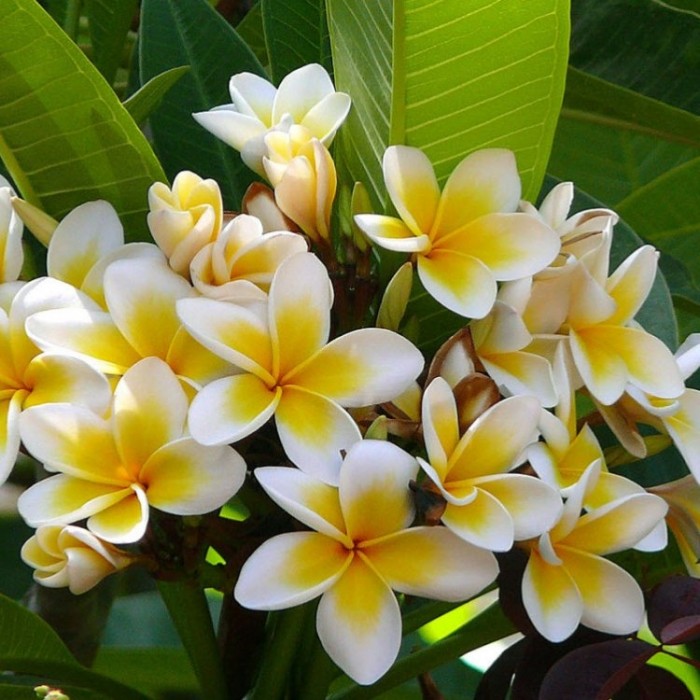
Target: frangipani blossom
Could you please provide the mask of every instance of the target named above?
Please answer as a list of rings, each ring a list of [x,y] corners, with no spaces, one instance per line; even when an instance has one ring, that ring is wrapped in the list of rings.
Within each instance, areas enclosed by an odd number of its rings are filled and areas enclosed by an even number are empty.
[[[560,519],[552,529],[526,545],[530,552],[522,583],[522,595],[525,608],[536,629],[549,641],[558,642],[568,638],[580,623],[592,629],[616,635],[628,634],[636,631],[642,623],[644,614],[644,598],[638,583],[629,573],[603,557],[635,546],[657,527],[666,514],[667,507],[663,500],[651,494],[634,494],[617,499],[581,515],[582,507],[600,474],[600,462],[596,461],[586,470],[577,484],[571,488]]]
[[[513,308],[497,300],[491,311],[485,318],[472,322],[470,326],[475,352],[477,356],[490,376],[509,395],[529,394],[538,398],[544,407],[554,407],[559,401],[550,364],[546,358],[526,350],[533,339],[521,317]]]
[[[532,476],[507,473],[522,461],[526,447],[536,439],[540,405],[534,397],[512,397],[495,404],[474,421],[460,438],[456,401],[447,383],[438,376],[425,390],[423,400],[423,429],[428,461],[417,458],[422,468],[447,502],[441,521],[459,537],[480,547],[494,551],[507,551],[515,541],[535,537],[549,528],[558,518],[562,507],[560,495],[544,482]]]
[[[21,558],[26,564],[34,569],[33,577],[36,582],[46,587],[55,588],[68,587],[71,593],[79,595],[91,589],[107,576],[130,565],[133,560],[132,556],[101,540],[88,530],[76,526],[59,524],[39,527],[36,532],[22,547]]]
[[[147,217],[148,225],[154,239],[167,258],[172,269],[187,278],[191,261],[200,250],[215,239],[221,230],[223,219],[223,205],[219,185],[213,179],[204,179],[189,171],[182,171],[176,175],[171,188],[160,182],[155,183],[149,188],[148,197],[150,212]]]
[[[300,229],[316,243],[328,242],[330,237],[330,215],[336,192],[337,178],[334,162],[328,150],[319,139],[311,137],[310,132],[300,126],[292,126],[288,132],[271,132],[264,138],[268,153],[263,159],[264,170],[275,190],[275,199],[281,211],[298,225]]]
[[[336,92],[327,71],[319,64],[308,64],[287,75],[276,89],[269,81],[248,72],[235,75],[230,79],[229,87],[232,103],[216,107],[206,112],[194,113],[194,118],[207,130],[240,152],[243,162],[261,176],[265,176],[262,159],[266,152],[264,137],[272,129],[287,131],[294,124],[298,124],[309,130],[324,146],[329,146],[336,132],[348,114],[351,104],[350,97],[344,93]]]
[[[67,214],[58,225],[51,236],[47,254],[47,271],[49,276],[67,283],[86,294],[105,309],[103,281],[106,266],[119,259],[130,259],[140,257],[162,258],[162,254],[152,244],[142,243],[125,244],[123,227],[113,206],[105,201],[99,200],[80,205]]]
[[[263,610],[277,610],[295,606],[321,596],[317,614],[317,631],[323,646],[335,663],[359,684],[370,684],[383,675],[396,659],[401,641],[401,613],[393,591],[448,601],[467,600],[492,582],[498,572],[494,555],[460,540],[444,527],[409,527],[415,516],[408,486],[418,469],[415,459],[391,443],[366,439],[350,447],[340,471],[339,488],[331,487],[298,470],[282,467],[259,468],[254,473],[272,500],[313,531],[287,533],[274,537],[257,549],[244,565],[233,595],[245,607]]]
[[[264,301],[275,271],[284,260],[296,253],[307,251],[306,240],[300,235],[286,231],[263,233],[262,223],[254,216],[240,215],[233,218],[218,235],[215,241],[206,245],[195,255],[190,268],[193,285],[203,296],[230,301],[258,299]]]
[[[42,353],[25,333],[25,323],[28,316],[43,310],[70,306],[82,309],[84,304],[94,303],[69,285],[54,279],[38,279],[23,285],[19,283],[0,285],[2,292],[9,292],[12,299],[8,309],[0,308],[0,484],[6,480],[15,463],[20,444],[18,419],[23,409],[45,403],[66,402],[85,406],[100,413],[107,409],[111,395],[109,383],[103,375],[79,359],[55,353]]]
[[[106,310],[83,308],[58,309],[34,314],[26,321],[27,333],[38,346],[47,351],[55,351],[84,359],[102,372],[120,375],[142,358],[154,356],[164,360],[180,378],[196,388],[229,372],[230,366],[200,345],[184,329],[176,314],[176,300],[199,295],[188,282],[168,267],[161,255],[156,258],[148,257],[115,261],[104,272],[104,287]]]
[[[0,174],[0,283],[13,282],[17,280],[21,271],[24,258],[22,244],[23,223],[13,207],[12,202],[15,193],[7,180]]]
[[[255,431],[273,416],[284,451],[297,466],[331,483],[337,483],[342,451],[361,438],[358,426],[342,407],[360,407],[390,400],[407,389],[423,368],[423,359],[419,351],[407,340],[395,333],[381,329],[360,329],[329,342],[332,290],[328,274],[322,263],[311,253],[299,253],[284,261],[278,268],[271,285],[268,304],[242,306],[208,299],[182,299],[177,306],[180,317],[190,333],[206,347],[242,372],[213,382],[203,388],[194,399],[190,413],[190,429],[195,439],[205,444],[225,444],[239,440]]]
[[[246,465],[240,455],[230,446],[204,447],[189,437],[186,427],[188,399],[178,379],[163,361],[153,357],[142,360],[126,372],[115,388],[110,418],[103,418],[84,408],[67,404],[52,404],[28,409],[22,414],[20,430],[22,439],[29,452],[52,472],[61,472],[35,484],[19,497],[19,513],[34,527],[75,522],[87,518],[87,529],[111,544],[137,542],[145,533],[149,518],[149,506],[177,515],[201,514],[217,509],[236,493],[245,478]]]
[[[430,161],[419,149],[403,146],[390,146],[383,157],[384,178],[392,202],[400,218],[370,214],[356,215],[355,220],[360,229],[379,246],[392,250],[415,254],[420,279],[428,293],[444,306],[458,314],[473,318],[482,318],[489,312],[496,298],[497,288],[496,281],[514,280],[532,275],[550,264],[560,250],[559,238],[553,230],[536,217],[516,211],[520,195],[520,182],[513,153],[502,149],[488,149],[475,152],[465,158],[452,173],[441,193]]]

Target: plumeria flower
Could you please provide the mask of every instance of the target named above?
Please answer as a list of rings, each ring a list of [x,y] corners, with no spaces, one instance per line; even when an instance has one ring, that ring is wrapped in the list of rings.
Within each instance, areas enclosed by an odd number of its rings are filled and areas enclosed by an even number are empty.
[[[471,322],[470,327],[476,355],[488,373],[507,395],[529,394],[538,398],[544,407],[554,407],[559,399],[549,361],[545,357],[525,350],[532,343],[533,338],[519,314],[511,307],[497,300],[490,312],[484,319]]]
[[[533,397],[512,397],[499,402],[485,412],[460,436],[456,402],[447,382],[438,377],[425,390],[423,400],[423,431],[428,460],[418,459],[420,465],[447,503],[441,522],[459,537],[480,547],[494,551],[508,551],[515,541],[535,537],[549,528],[558,518],[562,507],[560,495],[544,482],[532,476],[508,473],[523,460],[525,448],[536,439],[540,403]]]
[[[13,208],[12,201],[15,193],[7,180],[0,175],[0,283],[13,282],[17,280],[20,274],[24,259],[22,245],[23,222]]]
[[[308,64],[287,75],[276,89],[269,81],[250,73],[240,73],[231,78],[229,87],[232,103],[194,114],[194,118],[207,130],[240,152],[244,163],[261,176],[265,176],[262,159],[266,152],[264,137],[271,129],[286,131],[295,123],[307,128],[324,146],[329,146],[336,132],[348,114],[351,102],[348,94],[336,92],[327,71],[319,64]]]
[[[662,498],[668,504],[668,512],[666,518],[666,522],[675,539],[689,575],[696,578],[700,578],[700,485],[692,475],[688,475],[680,479],[650,488],[650,492]]]
[[[527,449],[528,461],[539,477],[565,495],[579,482],[588,468],[594,463],[598,464],[600,470],[596,482],[588,489],[583,507],[590,510],[604,505],[609,502],[631,495],[646,493],[645,489],[635,482],[620,475],[609,472],[604,454],[596,437],[589,425],[585,425],[577,434],[573,434],[563,421],[543,409],[538,426],[544,440],[531,445]],[[667,546],[667,531],[664,523],[660,522],[645,538],[636,544],[634,548],[643,551],[660,551]]]
[[[65,402],[86,406],[101,413],[107,409],[111,395],[109,384],[103,375],[79,359],[55,353],[42,353],[25,333],[25,323],[28,316],[43,310],[71,306],[82,309],[84,303],[92,303],[69,285],[53,279],[38,279],[26,284],[10,283],[0,286],[3,293],[9,293],[11,302],[0,307],[0,483],[4,482],[12,469],[20,447],[19,415],[26,408],[46,403]]]
[[[274,131],[265,136],[267,155],[262,159],[265,171],[275,191],[275,199],[281,211],[299,226],[315,243],[328,242],[330,235],[330,215],[336,192],[337,178],[334,162],[328,150],[319,139],[311,137],[311,133],[303,127],[294,125],[288,132]]]
[[[402,393],[417,377],[423,366],[422,355],[410,342],[395,333],[381,329],[360,329],[329,342],[332,290],[328,274],[322,263],[312,253],[299,253],[284,261],[277,269],[270,288],[269,303],[249,307],[207,299],[182,299],[177,306],[180,317],[190,333],[206,347],[241,370],[240,374],[214,381],[202,389],[194,399],[190,414],[190,429],[195,439],[205,444],[224,444],[237,441],[252,433],[274,416],[281,443],[289,458],[299,467],[331,483],[337,483],[342,451],[361,438],[358,426],[342,407],[360,407],[388,401]]]
[[[88,591],[109,575],[125,568],[132,563],[133,557],[127,553],[102,540],[86,529],[75,526],[58,524],[39,527],[35,534],[21,548],[21,557],[24,562],[35,570],[33,574],[34,580],[44,586],[52,588],[68,587],[71,593],[78,595]]]
[[[234,594],[239,603],[251,609],[276,610],[295,606],[321,596],[317,614],[317,631],[324,648],[336,664],[359,684],[371,684],[386,672],[397,657],[401,640],[401,613],[393,591],[447,601],[468,600],[493,581],[498,571],[494,555],[460,540],[445,527],[410,527],[415,515],[408,486],[418,469],[415,459],[393,444],[367,439],[350,447],[341,468],[338,488],[331,487],[298,470],[282,467],[257,468],[255,475],[272,499],[312,531],[287,533],[271,538],[255,551],[243,566]]]
[[[258,299],[264,301],[275,271],[284,260],[293,255],[307,250],[307,244],[302,236],[286,231],[263,233],[262,223],[254,216],[240,215],[231,220],[219,234],[215,241],[206,245],[195,255],[190,268],[193,285],[203,296],[230,301]]]
[[[400,218],[370,214],[356,215],[355,220],[360,229],[379,246],[392,250],[414,254],[420,279],[428,293],[449,310],[469,318],[482,318],[489,312],[496,298],[497,281],[512,280],[532,275],[550,264],[560,250],[559,238],[553,230],[536,217],[522,213],[516,213],[521,187],[513,153],[502,149],[486,149],[468,155],[452,173],[441,194],[430,160],[419,149],[403,146],[390,146],[383,157],[384,178],[390,198]]]
[[[569,637],[580,623],[592,629],[615,635],[625,635],[636,631],[642,623],[644,614],[644,598],[638,583],[628,572],[602,557],[633,547],[650,533],[666,515],[667,506],[661,498],[647,493],[625,496],[580,515],[583,505],[600,474],[600,461],[595,461],[589,466],[575,486],[570,489],[561,517],[552,529],[526,545],[530,552],[522,583],[522,595],[525,608],[537,631],[552,642],[559,642]]]
[[[154,239],[167,258],[171,267],[179,274],[188,277],[191,261],[202,248],[216,239],[222,227],[223,217],[223,202],[218,184],[213,179],[204,179],[189,171],[182,171],[176,175],[171,188],[160,182],[155,183],[149,188],[148,199],[150,212],[147,217],[148,225]]]
[[[230,446],[204,447],[189,437],[186,426],[188,399],[178,379],[163,361],[153,357],[142,360],[127,371],[116,386],[109,418],[102,418],[88,409],[68,404],[54,404],[26,409],[21,418],[21,437],[29,452],[50,471],[59,473],[35,484],[20,496],[17,509],[32,527],[76,522],[87,518],[87,528],[102,539],[115,544],[136,542],[144,535],[149,519],[149,506],[177,515],[203,514],[218,508],[237,492],[244,481],[246,466],[240,455]]]
[[[123,227],[113,206],[105,201],[99,200],[80,205],[66,215],[57,226],[51,236],[47,253],[47,273],[51,277],[68,283],[86,294],[105,309],[103,281],[106,266],[119,259],[130,259],[144,257],[159,259],[163,256],[154,245],[140,242],[125,244]]]
[[[230,366],[200,345],[186,332],[176,314],[176,300],[199,295],[188,282],[168,267],[161,255],[127,260],[119,260],[111,264],[104,273],[104,289],[106,310],[85,308],[57,309],[35,314],[26,320],[27,333],[38,346],[47,351],[59,352],[84,359],[102,372],[119,375],[143,358],[153,356],[166,361],[178,376],[195,388],[230,373]]]

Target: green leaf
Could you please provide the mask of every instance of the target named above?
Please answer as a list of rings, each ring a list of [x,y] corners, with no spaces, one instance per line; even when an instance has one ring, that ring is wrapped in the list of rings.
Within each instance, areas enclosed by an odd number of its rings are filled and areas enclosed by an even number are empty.
[[[184,75],[190,70],[189,66],[180,66],[166,71],[153,78],[122,103],[137,124],[143,123],[158,106],[165,95],[177,82]]]
[[[337,88],[353,95],[353,110],[340,135],[339,146],[353,179],[365,182],[376,207],[385,203],[380,158],[388,144],[404,143],[425,150],[442,182],[467,153],[483,147],[505,147],[516,151],[525,197],[535,198],[543,178],[563,94],[568,45],[569,7],[567,0],[500,1],[482,0],[465,5],[464,0],[444,0],[438,4],[414,0],[381,1],[358,4],[349,0],[329,0],[329,22]]]
[[[700,228],[700,156],[666,173],[634,192],[617,205],[616,209],[643,237],[678,260],[683,261],[696,284],[700,283],[700,259],[697,254],[697,244]]]
[[[572,0],[572,25],[571,62],[576,68],[696,114],[700,109],[700,17],[676,11],[668,2],[662,3],[648,0]]]
[[[219,183],[228,209],[237,209],[245,189],[255,176],[243,165],[238,153],[198,125],[191,114],[230,102],[227,88],[231,75],[245,70],[264,76],[264,70],[253,53],[223,18],[204,0],[144,0],[142,7],[140,42],[140,70],[142,83],[176,66],[190,65],[191,69],[166,95],[150,119],[155,147],[170,179],[183,170],[191,170],[203,177],[211,177]]]
[[[93,62],[100,72],[110,84],[114,82],[117,69],[121,64],[124,48],[124,43],[138,4],[138,0],[88,0],[87,7],[88,26],[93,53]]]
[[[557,130],[549,166],[550,173],[562,179],[573,180],[582,188],[613,206],[638,188],[680,164],[700,155],[700,117],[685,111],[574,69],[569,69],[564,104]]]
[[[95,662],[93,669],[116,680],[133,685],[149,693],[163,695],[168,692],[189,693],[197,693],[198,685],[186,654],[183,649],[175,648],[131,647],[102,647]]]
[[[147,141],[108,85],[83,54],[54,23],[34,0],[4,0],[0,6],[0,25],[4,28],[0,51],[0,154],[23,197],[56,218],[60,218],[80,203],[101,198],[111,201],[120,215],[129,241],[146,237],[147,189],[153,181],[163,179],[164,175]]]
[[[269,66],[269,58],[265,41],[265,35],[263,26],[262,11],[262,7],[260,1],[248,11],[244,17],[236,27],[237,34],[244,40],[255,55],[262,66]]]
[[[267,49],[270,61],[270,68],[273,81],[277,84],[287,74],[304,65],[312,63],[320,63],[331,72],[332,68],[328,30],[326,18],[326,0],[261,0],[262,18]]]
[[[86,669],[77,663],[74,658],[49,625],[17,603],[0,595],[0,628],[3,632],[0,636],[0,671],[35,676],[96,690],[108,697],[117,697],[121,700],[145,700],[146,696],[134,689]]]

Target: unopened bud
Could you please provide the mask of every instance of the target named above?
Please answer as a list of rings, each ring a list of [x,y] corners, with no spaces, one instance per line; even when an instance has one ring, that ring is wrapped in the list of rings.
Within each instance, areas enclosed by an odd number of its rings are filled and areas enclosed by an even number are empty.
[[[14,196],[11,200],[14,209],[30,231],[44,246],[48,246],[54,231],[58,225],[58,221],[37,207],[18,197]]]

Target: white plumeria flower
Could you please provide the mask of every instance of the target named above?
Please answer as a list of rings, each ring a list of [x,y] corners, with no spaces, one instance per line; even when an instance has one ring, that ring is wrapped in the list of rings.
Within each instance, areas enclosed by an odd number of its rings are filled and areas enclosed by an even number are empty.
[[[655,529],[666,514],[667,506],[661,498],[647,493],[625,496],[581,515],[583,503],[600,475],[600,462],[596,461],[586,470],[577,484],[571,488],[560,519],[552,529],[526,545],[531,551],[522,582],[522,595],[525,608],[537,631],[552,642],[559,642],[569,637],[580,623],[592,629],[616,635],[628,634],[637,631],[644,618],[644,598],[638,583],[628,572],[603,557],[635,546]]]
[[[82,308],[59,309],[33,314],[26,322],[27,333],[38,346],[47,351],[55,351],[84,359],[102,372],[119,375],[143,358],[153,356],[166,361],[177,375],[195,388],[230,373],[230,366],[197,343],[183,327],[176,313],[176,300],[199,295],[188,282],[170,268],[160,253],[157,258],[149,256],[113,262],[104,273],[104,290],[106,310]]]
[[[240,455],[230,446],[202,446],[189,437],[186,426],[188,399],[178,379],[163,361],[151,356],[137,363],[121,378],[115,390],[110,417],[105,419],[84,408],[67,404],[52,404],[28,409],[22,414],[20,429],[22,439],[29,452],[50,471],[59,473],[35,484],[19,497],[18,508],[20,513],[31,526],[71,523],[87,518],[87,526],[95,535],[113,544],[137,542],[145,533],[149,518],[149,506],[177,515],[203,514],[218,508],[237,492],[245,478],[246,465]]]
[[[415,254],[419,278],[428,292],[442,305],[460,315],[472,318],[482,318],[489,312],[496,298],[497,281],[513,280],[534,274],[551,263],[559,251],[559,238],[553,230],[539,219],[528,214],[516,213],[521,187],[513,153],[503,149],[485,149],[468,155],[454,170],[441,193],[432,165],[426,155],[418,149],[404,146],[390,146],[383,157],[384,179],[392,202],[400,218],[371,214],[355,215],[355,222],[362,231],[379,246],[392,250]]]
[[[262,223],[255,217],[248,215],[239,215],[232,219],[217,236],[216,240],[204,246],[193,258],[190,269],[193,285],[203,296],[229,301],[265,300],[275,271],[284,260],[293,255],[307,250],[307,244],[302,236],[286,231],[263,233]]]
[[[535,537],[551,527],[559,516],[562,505],[559,493],[542,481],[532,476],[507,473],[522,461],[526,447],[536,439],[540,405],[535,397],[513,397],[499,402],[483,413],[460,438],[456,401],[448,383],[438,376],[428,385],[423,398],[423,430],[428,460],[417,458],[422,468],[447,502],[441,521],[459,537],[478,546],[494,551],[508,551],[515,541]]]
[[[284,261],[278,268],[271,285],[268,304],[247,307],[208,299],[182,299],[177,306],[180,318],[192,335],[213,352],[240,369],[242,373],[212,382],[202,389],[194,399],[190,414],[190,429],[195,439],[205,444],[223,444],[239,440],[257,430],[273,416],[284,451],[297,466],[331,483],[337,483],[342,451],[361,438],[357,424],[342,407],[360,407],[388,401],[402,393],[417,377],[423,366],[423,356],[409,341],[395,333],[381,329],[359,329],[329,342],[332,290],[328,274],[322,263],[312,253],[299,253]]]
[[[171,188],[160,182],[155,183],[149,188],[148,197],[150,211],[147,217],[148,226],[158,246],[168,259],[170,265],[177,273],[187,277],[189,273],[190,263],[200,250],[215,239],[221,230],[223,219],[223,202],[218,184],[213,179],[204,179],[189,171],[182,171],[176,175]]]
[[[341,468],[338,488],[331,487],[297,470],[284,467],[259,468],[254,472],[271,499],[313,531],[282,534],[265,542],[244,564],[234,594],[239,603],[252,609],[275,610],[296,606],[322,595],[317,611],[317,631],[322,644],[335,663],[359,684],[372,684],[388,670],[397,657],[401,640],[401,613],[393,591],[447,601],[470,599],[495,579],[498,570],[494,555],[460,540],[444,527],[410,527],[415,515],[408,485],[419,469],[414,458],[389,442],[366,440],[351,446]]]
[[[145,257],[160,259],[162,255],[154,245],[140,242],[125,244],[123,227],[113,206],[105,201],[99,200],[79,205],[64,217],[51,235],[47,255],[47,272],[49,276],[67,283],[82,291],[104,308],[105,304],[103,284],[104,273],[108,265],[117,260]]]
[[[0,283],[13,282],[17,280],[21,271],[24,259],[22,245],[23,222],[13,208],[12,199],[15,195],[14,191],[7,180],[0,175]]]
[[[250,73],[240,73],[230,78],[229,89],[232,102],[205,112],[194,113],[194,118],[207,130],[240,152],[244,163],[261,176],[265,176],[262,159],[266,152],[264,137],[271,130],[288,130],[294,123],[303,126],[325,146],[329,146],[336,132],[347,116],[351,102],[348,94],[336,92],[327,71],[319,64],[308,64],[287,75],[276,89],[269,81]]]
[[[38,279],[26,284],[10,283],[1,286],[3,297],[6,292],[11,299],[10,304],[1,303],[0,314],[0,484],[6,480],[15,463],[20,444],[18,419],[20,414],[25,408],[45,403],[66,402],[82,405],[101,413],[107,409],[111,395],[109,383],[103,375],[79,359],[56,353],[42,353],[26,334],[25,327],[27,317],[42,310],[69,307],[82,309],[86,303],[96,308],[96,304],[69,285],[54,279]]]
[[[88,530],[76,526],[59,524],[39,527],[36,532],[21,548],[21,558],[26,564],[34,569],[33,577],[36,582],[46,587],[55,588],[67,587],[75,595],[79,595],[91,589],[106,577],[130,565],[133,560],[132,556],[101,540]]]
[[[544,407],[554,407],[559,399],[555,385],[550,364],[546,358],[525,349],[532,343],[533,338],[519,314],[511,307],[497,300],[490,313],[483,319],[471,322],[470,326],[475,352],[477,356],[490,376],[507,395],[532,395],[538,398]]]

